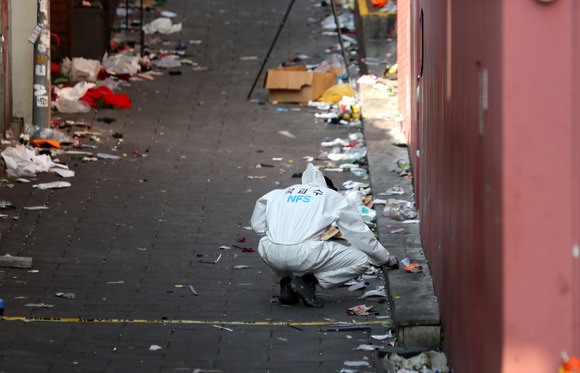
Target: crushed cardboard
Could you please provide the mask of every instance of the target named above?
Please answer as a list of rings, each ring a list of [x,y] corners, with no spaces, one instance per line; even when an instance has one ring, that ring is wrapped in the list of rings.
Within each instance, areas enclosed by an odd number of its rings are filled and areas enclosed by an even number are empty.
[[[308,71],[305,65],[277,68],[268,70],[265,79],[264,88],[269,89],[269,98],[270,102],[280,102],[303,103],[317,100],[324,92],[328,88],[336,84],[337,80],[337,73],[341,72],[343,68],[333,68],[328,72],[318,72]]]

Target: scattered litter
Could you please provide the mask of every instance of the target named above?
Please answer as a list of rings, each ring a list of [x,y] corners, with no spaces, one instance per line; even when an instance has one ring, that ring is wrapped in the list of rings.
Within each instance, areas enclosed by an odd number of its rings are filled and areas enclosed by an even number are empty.
[[[224,330],[231,332],[235,331],[232,329],[217,325],[212,325],[213,327]]]
[[[43,154],[37,154],[36,150],[18,145],[17,147],[7,147],[1,154],[4,159],[6,166],[6,173],[10,176],[16,177],[25,176],[36,176],[36,172],[46,172],[56,167],[64,168],[68,168],[67,166],[55,163],[51,160],[50,156]]]
[[[33,211],[38,210],[46,210],[50,208],[46,206],[30,206],[28,207],[24,207],[25,210],[29,210]]]
[[[394,230],[390,231],[391,234],[399,233],[404,231],[406,229],[402,228],[401,228]]]
[[[394,338],[395,337],[390,329],[385,335],[371,335],[371,338],[377,340],[385,340],[390,338]]]
[[[229,250],[233,248],[229,246],[220,246],[219,249],[225,250]]]
[[[242,243],[246,242],[246,238],[244,237],[240,238],[235,238],[235,241],[238,243]]]
[[[26,257],[12,256],[9,254],[5,255],[0,257],[0,267],[15,268],[32,268],[32,257]]]
[[[163,34],[170,34],[180,32],[182,29],[182,23],[173,24],[170,18],[162,17],[156,19],[150,23],[144,25],[143,30],[145,34],[153,34],[157,32]]]
[[[284,136],[295,139],[297,137],[288,131],[284,130],[285,131],[279,131],[278,133]]]
[[[68,293],[58,292],[54,294],[57,297],[69,299],[75,299],[75,294],[73,293]]]
[[[375,296],[380,297],[386,297],[386,293],[384,289],[380,289],[376,290],[370,290],[364,293],[361,297],[362,299]]]
[[[97,157],[101,159],[106,159],[121,160],[122,158],[122,156],[115,155],[102,153],[97,153]]]
[[[164,17],[169,18],[176,17],[177,15],[176,13],[164,10],[165,11],[163,11],[159,14]]]
[[[337,325],[335,326],[331,326],[321,331],[328,332],[332,332],[351,331],[370,331],[371,327],[368,325]]]
[[[57,189],[69,187],[71,186],[71,183],[62,181],[58,181],[56,182],[44,183],[33,185],[33,187],[41,190],[52,189]]]
[[[352,349],[355,350],[370,351],[374,351],[381,348],[378,346],[365,344],[361,344],[355,348]]]
[[[24,305],[27,307],[44,308],[51,308],[55,306],[53,305],[41,303],[29,303]]]
[[[402,200],[388,199],[386,204],[384,208],[384,215],[389,217],[394,220],[401,221],[417,218],[417,215],[415,203]]]
[[[400,186],[393,186],[383,193],[378,194],[381,195],[387,196],[391,195],[400,195],[404,194],[404,189]]]
[[[408,160],[400,159],[396,162],[398,164],[396,165],[404,171],[406,171],[410,169],[410,164]]]
[[[11,209],[16,207],[9,201],[0,201],[0,209]]]
[[[54,171],[60,176],[66,178],[74,177],[75,175],[75,171],[66,169],[55,169]]]
[[[275,167],[274,165],[259,163],[257,163],[255,167],[256,168],[260,168],[264,167],[271,168]]]
[[[417,371],[426,372],[449,372],[449,368],[447,366],[447,359],[444,353],[433,351],[424,351],[412,357],[405,358],[394,352],[388,354],[383,361],[383,366],[388,373],[391,373],[403,371],[409,371],[413,372]]]
[[[366,286],[365,282],[363,281],[359,282],[358,282],[348,287],[349,292],[350,291],[354,291],[365,288]]]
[[[152,345],[149,347],[149,351],[154,351],[161,350],[162,348],[161,346],[157,345]]]
[[[375,306],[357,305],[359,306],[352,307],[346,310],[347,314],[352,315],[356,315],[360,316],[369,315],[370,313],[369,311],[373,309],[374,307]]]
[[[220,254],[215,261],[209,261],[201,260],[198,262],[202,263],[215,264],[219,261],[222,256],[222,254]]]
[[[413,262],[413,259],[408,258],[404,258],[400,262],[407,272],[415,273],[419,273],[422,272],[422,266]]]
[[[369,362],[365,361],[344,361],[344,365],[346,366],[353,367],[357,367],[359,366],[364,367],[368,367],[369,366]]]
[[[192,285],[188,285],[189,290],[196,296],[198,296],[198,294]]]
[[[264,179],[267,177],[265,176],[248,176],[247,178],[250,180],[260,179]]]
[[[246,269],[252,268],[250,266],[246,265],[236,265],[238,266],[234,266],[233,269],[239,270]]]

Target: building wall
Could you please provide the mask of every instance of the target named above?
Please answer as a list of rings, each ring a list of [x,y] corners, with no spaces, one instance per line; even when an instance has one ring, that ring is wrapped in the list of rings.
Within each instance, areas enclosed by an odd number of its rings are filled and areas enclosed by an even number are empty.
[[[578,3],[574,0],[558,0],[547,5],[533,0],[518,2],[507,0],[398,0],[399,13],[409,11],[410,27],[406,31],[400,19],[398,35],[407,34],[410,39],[411,64],[401,64],[399,76],[411,82],[406,86],[411,100],[400,99],[405,125],[410,134],[409,151],[413,165],[417,198],[420,209],[422,237],[440,304],[448,355],[456,372],[547,372],[556,370],[562,350],[578,353],[579,305],[578,260],[572,258],[573,243],[578,241],[579,183],[578,106],[579,79],[571,66],[579,66],[579,38]],[[420,74],[421,47],[419,24],[421,9],[424,15],[423,44],[423,74],[418,82],[414,79]]]
[[[501,119],[503,136],[502,182],[503,198],[504,306],[504,371],[546,372],[555,370],[560,351],[572,349],[573,339],[579,337],[573,335],[573,288],[572,263],[573,229],[572,220],[574,212],[572,196],[580,192],[573,189],[573,171],[574,149],[578,146],[572,141],[574,128],[573,118],[574,108],[579,102],[572,102],[574,89],[573,72],[578,68],[580,60],[573,61],[574,36],[580,26],[574,18],[578,5],[576,0],[558,0],[548,4],[532,1],[520,3],[504,0],[502,4],[502,61],[503,79],[501,87],[504,102]],[[549,172],[557,159],[557,177]],[[546,328],[538,327],[538,323],[545,324]]]
[[[10,52],[12,75],[12,83],[13,117],[24,117],[24,123],[32,123],[33,71],[33,62],[34,54],[33,45],[27,41],[37,21],[37,0],[11,0],[10,33],[11,48]]]
[[[410,75],[410,65],[411,61],[410,50],[410,11],[409,0],[399,0],[397,4],[397,45],[398,83],[398,104],[399,110],[403,118],[408,118],[409,112],[408,108],[410,105],[410,86],[411,82]],[[404,120],[403,135],[409,141],[409,131],[408,122]]]
[[[580,257],[580,193],[576,192],[580,190],[580,145],[580,110],[580,105],[574,103],[575,110],[572,119],[573,135],[571,139],[574,152],[572,165],[574,182],[572,190],[572,196],[574,209],[573,216],[573,256],[574,258],[572,266],[573,276],[573,285],[572,290],[575,303],[573,307],[574,327],[572,331],[573,339],[573,351],[575,351],[576,356],[580,355]],[[580,18],[580,5],[576,2],[573,6],[573,16],[575,20],[573,26],[575,33],[573,41],[574,47],[573,66],[578,66],[580,63],[580,28],[578,25]],[[572,102],[576,103],[580,102],[580,69],[573,68],[574,80]]]

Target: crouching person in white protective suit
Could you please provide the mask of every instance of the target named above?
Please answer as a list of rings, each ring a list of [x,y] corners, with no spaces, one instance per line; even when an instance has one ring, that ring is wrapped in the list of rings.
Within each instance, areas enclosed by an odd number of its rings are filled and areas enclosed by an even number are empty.
[[[284,304],[295,304],[301,299],[308,307],[323,307],[323,301],[316,297],[315,285],[328,289],[340,286],[346,282],[363,274],[370,265],[393,265],[396,260],[378,241],[370,230],[364,223],[358,209],[347,201],[334,187],[330,179],[326,178],[312,164],[308,164],[306,171],[302,174],[302,183],[283,189],[274,190],[261,197],[256,203],[251,220],[252,229],[257,233],[266,235],[259,242],[258,251],[264,262],[273,270],[275,278],[281,285],[280,302]],[[320,238],[334,223],[352,247],[332,241],[324,241]],[[304,275],[292,278],[295,273]]]

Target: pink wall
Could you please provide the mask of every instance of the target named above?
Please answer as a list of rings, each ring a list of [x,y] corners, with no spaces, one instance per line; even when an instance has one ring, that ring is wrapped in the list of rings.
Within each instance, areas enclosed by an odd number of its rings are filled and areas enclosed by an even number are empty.
[[[574,151],[573,171],[574,183],[572,190],[574,205],[573,230],[573,242],[575,243],[576,257],[572,266],[572,270],[574,274],[573,281],[573,288],[575,303],[573,310],[573,314],[575,318],[573,332],[573,350],[576,356],[580,356],[580,260],[578,260],[580,240],[580,192],[580,158],[580,125],[580,105],[574,104],[575,110],[573,117],[573,128],[574,134],[571,138]],[[580,102],[580,70],[577,68],[580,64],[580,5],[576,2],[573,7],[574,8],[573,19],[573,27],[575,31],[573,64],[574,68],[574,83],[572,101],[574,103]]]
[[[572,124],[573,63],[572,30],[575,0],[559,0],[549,4],[542,4],[536,1],[523,2],[503,1],[501,23],[505,26],[502,38],[503,102],[502,123],[504,157],[502,173],[504,201],[503,205],[504,235],[504,301],[503,316],[505,321],[503,366],[506,371],[548,372],[555,369],[560,351],[572,349],[572,258],[572,193],[579,193],[572,190],[573,159]],[[549,172],[556,158],[558,163],[556,176]],[[545,328],[538,327],[538,322],[547,324]]]
[[[415,171],[417,199],[421,210],[423,244],[429,258],[436,290],[439,297],[448,355],[456,372],[547,372],[556,371],[561,350],[578,352],[580,285],[572,276],[574,265],[578,274],[578,260],[572,261],[573,234],[578,243],[578,224],[572,224],[574,213],[578,222],[579,150],[579,130],[573,131],[579,124],[578,105],[573,105],[573,92],[580,89],[577,76],[574,85],[573,66],[580,66],[579,25],[571,23],[579,11],[575,0],[557,0],[549,5],[533,0],[520,1],[502,0],[398,0],[399,13],[409,11],[409,28],[399,21],[398,35],[408,34],[412,63],[399,65],[399,86],[409,84],[410,101],[401,96],[399,101],[410,136],[409,149]],[[417,94],[419,43],[418,21],[421,8],[424,12],[424,69]],[[575,54],[572,43],[575,34],[577,42]]]

